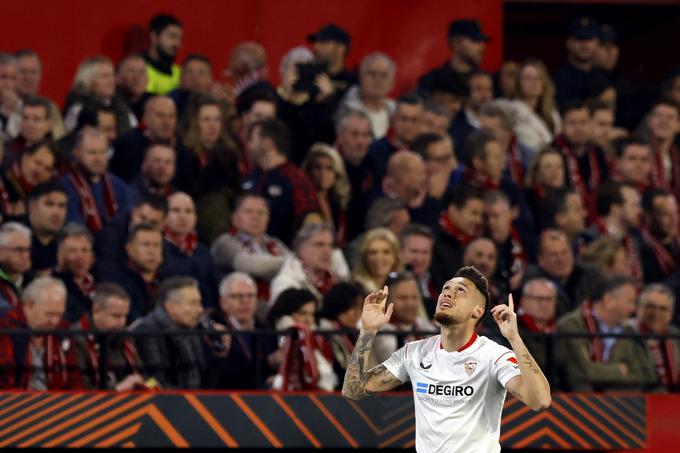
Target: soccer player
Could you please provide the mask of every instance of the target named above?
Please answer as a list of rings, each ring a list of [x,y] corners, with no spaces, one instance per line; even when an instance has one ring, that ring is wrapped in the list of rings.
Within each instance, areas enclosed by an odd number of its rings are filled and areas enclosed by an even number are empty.
[[[364,302],[361,331],[347,368],[342,393],[346,398],[359,399],[377,392],[388,391],[411,379],[414,392],[416,423],[416,449],[419,453],[448,451],[483,452],[501,452],[499,443],[501,414],[507,390],[534,410],[547,409],[551,401],[549,384],[519,335],[512,297],[509,297],[508,305],[498,305],[490,310],[503,335],[512,346],[511,350],[475,333],[475,328],[487,310],[490,298],[487,279],[474,267],[463,267],[444,285],[436,306],[435,319],[441,326],[441,334],[427,339],[408,343],[394,353],[382,364],[367,371],[368,358],[375,335],[390,319],[394,306],[387,303],[388,287],[368,295]]]

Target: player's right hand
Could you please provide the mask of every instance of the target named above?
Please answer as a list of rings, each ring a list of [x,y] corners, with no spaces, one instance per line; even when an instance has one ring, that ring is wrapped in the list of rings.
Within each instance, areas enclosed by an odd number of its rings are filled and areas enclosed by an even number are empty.
[[[389,322],[393,311],[393,304],[387,304],[388,290],[387,285],[381,290],[379,290],[370,294],[365,298],[362,313],[362,329],[366,331],[376,332]]]

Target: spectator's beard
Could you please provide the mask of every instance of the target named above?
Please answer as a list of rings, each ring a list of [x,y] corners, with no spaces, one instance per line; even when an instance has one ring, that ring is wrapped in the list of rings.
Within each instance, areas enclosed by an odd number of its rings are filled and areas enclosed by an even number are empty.
[[[456,324],[456,319],[452,316],[446,313],[441,312],[437,312],[436,314],[435,312],[434,320],[442,326],[445,327],[451,326],[455,324]]]

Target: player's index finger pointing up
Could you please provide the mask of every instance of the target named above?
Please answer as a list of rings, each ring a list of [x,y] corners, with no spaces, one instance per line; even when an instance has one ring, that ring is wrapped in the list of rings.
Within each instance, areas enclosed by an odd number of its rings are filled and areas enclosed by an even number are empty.
[[[508,300],[508,306],[511,311],[514,312],[514,305],[512,293],[509,293]]]

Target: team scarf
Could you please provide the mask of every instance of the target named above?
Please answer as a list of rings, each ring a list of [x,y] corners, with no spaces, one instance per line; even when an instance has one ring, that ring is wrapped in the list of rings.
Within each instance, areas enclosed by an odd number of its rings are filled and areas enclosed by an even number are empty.
[[[325,270],[320,272],[316,272],[305,266],[303,266],[304,272],[308,281],[312,283],[312,284],[320,294],[324,295],[331,289],[335,282],[335,279],[331,273],[331,272]]]
[[[86,335],[87,352],[87,356],[90,365],[94,373],[93,377],[97,388],[99,388],[100,382],[100,346],[93,334]],[[122,353],[128,365],[131,369],[133,373],[139,373],[139,360],[137,352],[131,338],[127,337],[122,341]],[[81,326],[84,331],[90,331],[94,330],[89,315],[85,314],[81,320]]]
[[[670,390],[674,390],[680,386],[680,364],[678,360],[676,345],[674,340],[670,338],[661,339],[657,338],[649,338],[645,340],[651,354],[653,363],[657,371],[662,384]],[[641,334],[645,334],[654,333],[644,324],[638,322],[638,329]],[[667,330],[664,334],[668,334]]]
[[[517,317],[519,322],[528,330],[532,332],[555,333],[556,331],[556,323],[554,318],[549,321],[545,327],[541,328],[538,326],[533,316],[527,313],[520,307],[517,311]]]
[[[164,229],[164,238],[169,242],[174,245],[184,254],[188,256],[192,256],[196,250],[198,243],[197,234],[194,230],[184,235],[172,231],[167,225]]]
[[[510,271],[513,275],[528,267],[528,259],[520,236],[515,227],[511,227],[510,234],[511,256]]]
[[[27,194],[31,192],[34,187],[34,185],[27,180],[20,167],[19,162],[15,162],[12,166],[11,171],[8,175],[10,180],[15,183],[15,187],[19,193],[23,199]]]
[[[514,184],[520,187],[524,187],[524,177],[525,177],[521,159],[517,138],[513,135],[510,140],[508,148],[508,158],[509,156],[508,164],[510,176]]]
[[[468,244],[477,237],[468,235],[459,230],[453,223],[446,213],[441,213],[439,219],[439,224],[443,231],[453,238],[457,240],[460,244],[464,246],[468,245]]]
[[[472,168],[472,166],[469,166],[464,169],[463,176],[464,180],[470,185],[476,188],[487,190],[500,190],[500,181],[494,181],[488,176]]]
[[[656,260],[665,276],[672,274],[677,269],[678,265],[675,259],[659,239],[654,236],[650,231],[643,227],[642,232],[642,239],[650,248],[655,257]],[[680,249],[680,239],[674,237],[673,241],[677,244],[679,251]]]
[[[6,186],[4,182],[4,177],[0,177],[0,208],[2,209],[2,213],[6,215],[10,214],[12,212],[13,208]]]
[[[582,313],[585,326],[588,333],[595,334],[599,332],[598,325],[593,313],[591,301],[587,300],[582,303]],[[590,337],[590,355],[591,359],[599,363],[604,363],[604,343],[602,337]]]
[[[571,147],[564,136],[559,136],[555,141],[556,147],[561,151],[565,161],[568,175],[571,186],[577,190],[582,200],[583,206],[587,208],[589,212],[593,212],[594,204],[594,199],[593,194],[595,194],[600,184],[601,180],[600,170],[595,151],[591,145],[586,145],[586,155],[587,153],[590,172],[590,178],[586,181],[581,172],[579,165],[578,159]]]
[[[631,271],[631,278],[639,282],[642,281],[643,275],[641,262],[637,247],[630,235],[627,232],[621,240],[625,250],[626,260]],[[602,217],[597,217],[595,221],[595,225],[601,237],[609,237],[616,239],[610,234],[606,224]]]
[[[319,390],[318,385],[320,378],[317,359],[315,353],[318,349],[332,364],[333,356],[332,348],[324,338],[313,333],[308,327],[296,323],[291,326],[283,347],[284,358],[278,372],[282,379],[281,391],[314,390]]]
[[[104,217],[100,213],[89,181],[81,171],[73,166],[68,173],[68,177],[75,189],[80,202],[82,215],[86,225],[94,234],[103,228],[104,223],[114,216],[119,208],[115,196],[110,176],[106,172],[101,176],[102,180],[105,210]]]
[[[672,191],[680,190],[680,151],[674,143],[669,149],[669,154],[671,161],[671,177],[669,181],[666,176],[666,172],[664,171],[663,160],[661,150],[655,147],[652,148],[652,159],[651,178],[653,186],[659,188],[663,188]]]

